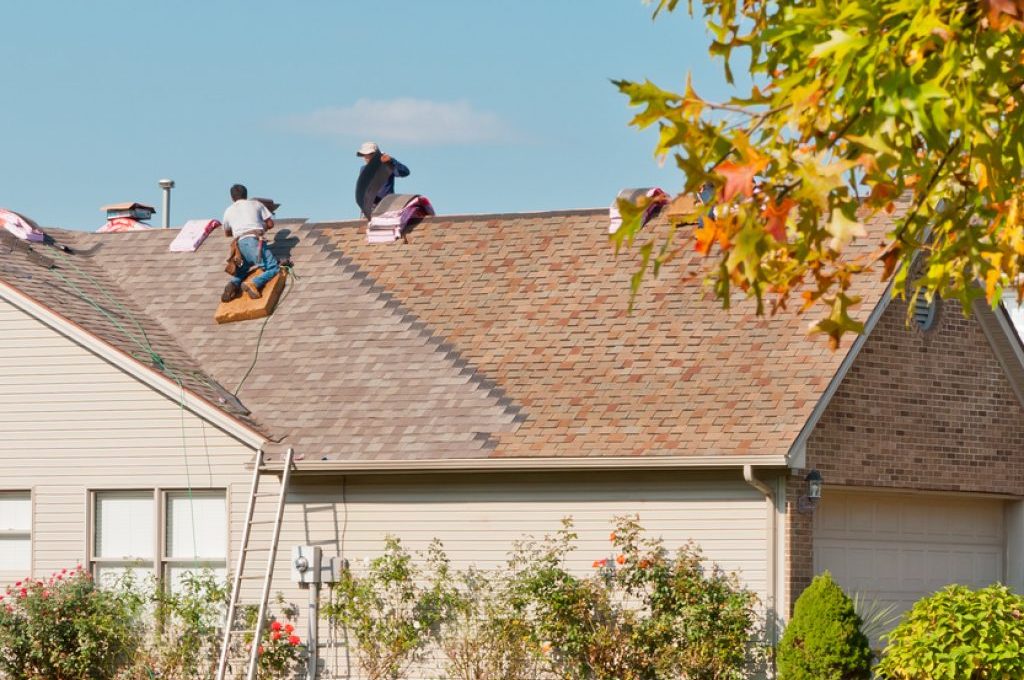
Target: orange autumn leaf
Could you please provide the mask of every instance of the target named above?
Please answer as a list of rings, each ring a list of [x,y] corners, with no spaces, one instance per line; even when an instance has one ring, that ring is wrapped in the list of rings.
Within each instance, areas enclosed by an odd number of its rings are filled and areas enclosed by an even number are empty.
[[[764,208],[762,215],[766,218],[765,231],[771,235],[776,241],[783,242],[786,240],[786,221],[791,210],[796,204],[794,200],[786,198],[780,203],[772,201]]]
[[[699,253],[706,256],[710,253],[711,248],[716,241],[723,250],[727,250],[730,246],[729,235],[725,229],[714,219],[706,216],[703,220],[703,224],[694,230],[695,244],[695,250]]]
[[[752,196],[754,187],[754,177],[765,167],[766,163],[762,159],[745,163],[737,163],[730,161],[723,162],[714,170],[726,180],[722,191],[723,201],[729,201],[739,194],[748,197]]]

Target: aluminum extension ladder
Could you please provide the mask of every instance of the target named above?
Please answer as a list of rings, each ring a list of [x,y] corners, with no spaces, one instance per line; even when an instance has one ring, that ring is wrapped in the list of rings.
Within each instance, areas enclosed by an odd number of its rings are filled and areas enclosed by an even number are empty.
[[[267,617],[267,610],[288,487],[293,464],[294,452],[290,447],[286,454],[279,492],[259,492],[260,479],[267,472],[262,449],[256,451],[251,489],[241,543],[234,573],[231,594],[224,625],[222,645],[219,658],[216,680],[226,680],[233,638],[247,634],[252,635],[245,680],[256,680],[259,656],[258,651]],[[263,583],[255,628],[251,630],[236,630],[236,617],[240,610],[239,601],[242,581],[262,577]],[[248,553],[262,548],[249,546],[252,525],[273,523],[273,528],[270,546],[261,550],[268,550],[266,568],[263,574],[245,575],[244,570]],[[275,519],[271,520],[253,521],[253,515],[258,498],[278,497]]]

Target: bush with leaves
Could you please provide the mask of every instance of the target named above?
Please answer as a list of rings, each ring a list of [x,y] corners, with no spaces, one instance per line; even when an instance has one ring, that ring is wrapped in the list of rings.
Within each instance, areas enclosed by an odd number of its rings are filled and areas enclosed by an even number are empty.
[[[876,670],[880,677],[895,680],[974,680],[1024,677],[1024,597],[1012,593],[1004,585],[994,585],[975,591],[959,585],[952,585],[917,602],[890,634],[883,658]]]
[[[828,571],[816,577],[796,601],[792,618],[787,627],[778,651],[778,668],[780,680],[843,680],[870,679],[872,655],[868,639],[861,630],[862,622],[855,610],[853,601],[833,580]]]
[[[755,595],[739,585],[736,576],[705,566],[699,549],[689,544],[671,555],[659,539],[645,538],[637,518],[619,517],[610,538],[617,557],[594,561],[595,573],[588,577],[575,576],[564,564],[576,538],[568,518],[559,532],[539,543],[521,543],[512,562],[516,580],[514,609],[527,620],[536,642],[545,653],[549,670],[559,678],[635,680],[684,677],[695,680],[740,680],[755,660]]]
[[[45,580],[31,579],[15,582],[0,598],[0,676],[12,680],[105,680],[113,678],[130,660],[141,644],[142,632],[139,623],[143,600],[132,592],[97,587],[88,571],[77,568],[70,570],[64,569]]]
[[[355,643],[358,661],[369,680],[388,680],[399,677],[413,662],[421,659],[427,646],[438,638],[442,624],[450,619],[456,605],[457,596],[451,586],[449,564],[439,542],[432,542],[427,555],[425,570],[418,567],[413,557],[401,544],[399,539],[390,535],[386,538],[384,554],[370,561],[365,574],[359,575],[347,570],[334,588],[335,603],[325,608],[325,613],[346,630]]]
[[[439,643],[446,660],[447,677],[453,680],[534,680],[542,675],[544,661],[541,649],[534,639],[524,617],[520,616],[513,605],[512,579],[505,570],[480,570],[471,568],[453,575],[453,583],[456,593],[452,617],[443,627]]]

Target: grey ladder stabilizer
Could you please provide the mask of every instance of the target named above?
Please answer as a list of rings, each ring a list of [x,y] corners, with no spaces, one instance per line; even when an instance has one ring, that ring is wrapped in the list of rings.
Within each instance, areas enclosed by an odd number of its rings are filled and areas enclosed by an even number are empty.
[[[252,525],[260,523],[253,520],[256,503],[260,496],[259,487],[261,478],[266,471],[262,448],[256,452],[251,488],[241,543],[234,573],[230,599],[224,625],[222,645],[218,665],[216,680],[226,680],[232,637],[240,634],[251,633],[253,637],[250,649],[246,675],[246,680],[255,680],[258,666],[258,651],[267,617],[268,603],[285,504],[293,463],[294,451],[290,447],[286,454],[269,550],[255,629],[251,631],[235,630],[235,619],[239,609],[239,599],[251,534]]]

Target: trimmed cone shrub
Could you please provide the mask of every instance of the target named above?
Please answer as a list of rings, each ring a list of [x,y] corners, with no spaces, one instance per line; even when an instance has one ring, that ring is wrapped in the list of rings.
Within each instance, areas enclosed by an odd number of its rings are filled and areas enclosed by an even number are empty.
[[[779,680],[868,680],[871,676],[871,652],[868,639],[861,630],[862,623],[854,608],[853,602],[833,580],[828,571],[816,577],[796,601],[793,616],[785,632],[778,651]]]
[[[1024,677],[1024,597],[1011,593],[1004,585],[993,585],[974,592],[961,585],[952,585],[930,596],[918,601],[889,635],[884,657],[877,669],[880,677],[895,680],[973,680]]]

